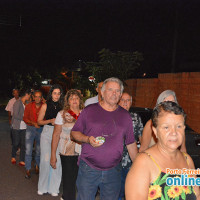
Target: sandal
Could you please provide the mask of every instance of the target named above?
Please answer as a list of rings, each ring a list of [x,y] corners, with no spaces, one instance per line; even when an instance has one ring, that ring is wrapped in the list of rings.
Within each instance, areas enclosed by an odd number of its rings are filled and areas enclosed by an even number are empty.
[[[12,164],[16,164],[16,159],[15,158],[11,158],[11,162]]]
[[[20,166],[25,166],[25,162],[21,161],[19,163]]]

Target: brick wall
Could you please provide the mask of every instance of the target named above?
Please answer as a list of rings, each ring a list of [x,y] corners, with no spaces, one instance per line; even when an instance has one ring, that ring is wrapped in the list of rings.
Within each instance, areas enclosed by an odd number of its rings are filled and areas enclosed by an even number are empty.
[[[140,107],[147,107],[152,108],[155,106],[158,95],[163,91],[169,89],[175,91],[179,103],[183,108],[187,114],[187,123],[191,128],[200,133],[200,72],[192,72],[188,73],[182,72],[184,73],[166,74],[158,74],[158,78],[148,79],[131,79],[126,81],[127,86],[125,87],[125,91],[129,92],[133,97],[133,106]]]

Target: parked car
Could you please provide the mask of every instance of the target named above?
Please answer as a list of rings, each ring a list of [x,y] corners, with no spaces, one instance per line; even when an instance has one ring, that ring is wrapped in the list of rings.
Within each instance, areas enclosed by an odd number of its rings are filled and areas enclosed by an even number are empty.
[[[185,132],[186,140],[186,146],[187,152],[192,158],[194,162],[196,168],[200,168],[200,134],[191,129],[187,124],[186,126]],[[131,107],[130,110],[130,112],[135,112],[140,115],[142,121],[144,126],[145,126],[146,122],[151,118],[152,113],[152,109],[148,108],[135,107]]]

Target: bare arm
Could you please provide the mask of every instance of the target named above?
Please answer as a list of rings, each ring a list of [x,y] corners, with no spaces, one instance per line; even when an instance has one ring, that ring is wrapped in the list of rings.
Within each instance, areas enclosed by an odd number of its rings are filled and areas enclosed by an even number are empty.
[[[30,125],[35,127],[36,128],[40,128],[40,127],[37,122],[32,121],[28,119],[27,118],[25,123],[29,125],[30,123]]]
[[[191,157],[187,154],[188,164],[189,162],[189,168],[191,169],[195,169],[194,163]],[[200,200],[200,191],[199,186],[193,186],[194,188],[195,193],[197,198],[197,200]],[[197,178],[195,174],[194,176],[196,178]]]
[[[98,147],[102,145],[103,144],[100,144],[96,143],[96,139],[92,136],[87,136],[82,133],[79,131],[71,131],[71,139],[74,140],[79,143],[87,143],[94,147]]]
[[[127,145],[127,149],[129,153],[130,159],[131,157],[132,163],[134,161],[138,152],[137,145],[135,141],[134,143]]]
[[[148,150],[149,144],[150,144],[153,132],[152,129],[152,121],[151,120],[147,121],[147,122],[143,130],[141,141],[141,145],[139,151],[140,152],[142,152],[146,150],[147,148]]]
[[[62,125],[59,125],[55,124],[54,129],[53,136],[52,136],[51,151],[51,156],[50,163],[52,167],[52,168],[56,169],[56,163],[57,161],[56,156],[56,152],[60,138],[60,136],[62,129]]]
[[[148,163],[147,160],[147,155],[141,154],[139,155],[138,155],[129,172],[126,178],[125,187],[125,194],[126,200],[136,200],[134,199],[143,200],[147,200],[148,198],[149,187],[150,181],[150,172],[149,168],[146,167]]]
[[[37,122],[39,126],[40,125],[46,125],[50,123],[53,125],[54,125],[55,119],[56,118],[47,120],[44,119],[47,107],[47,106],[46,102],[45,104],[43,104],[40,110]]]

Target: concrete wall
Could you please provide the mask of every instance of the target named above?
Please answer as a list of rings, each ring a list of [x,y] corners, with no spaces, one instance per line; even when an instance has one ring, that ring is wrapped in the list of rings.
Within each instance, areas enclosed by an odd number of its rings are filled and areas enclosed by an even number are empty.
[[[183,108],[187,114],[187,123],[191,128],[200,133],[200,72],[192,72],[184,73],[166,74],[158,74],[158,78],[148,79],[133,79],[125,81],[127,85],[124,90],[128,92],[133,95],[133,106],[140,107],[145,107],[152,108],[155,106],[158,95],[163,91],[167,89],[171,89],[171,90],[175,91],[179,103]]]

